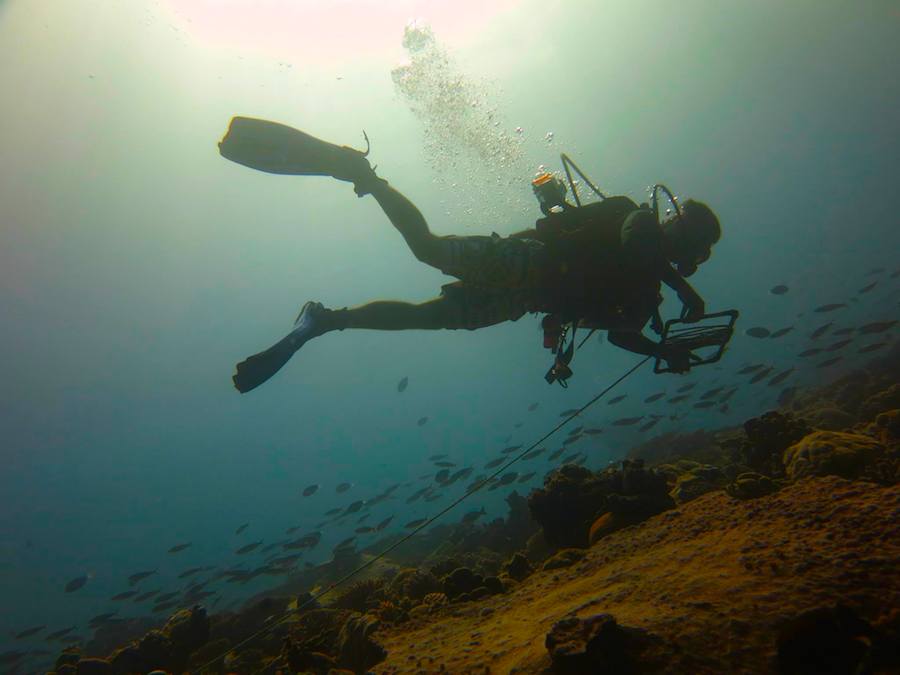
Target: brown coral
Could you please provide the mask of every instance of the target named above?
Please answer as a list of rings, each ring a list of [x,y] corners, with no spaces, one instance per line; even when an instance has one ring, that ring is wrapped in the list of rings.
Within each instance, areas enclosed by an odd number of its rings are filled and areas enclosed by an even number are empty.
[[[811,476],[835,475],[847,478],[856,478],[864,474],[867,468],[873,466],[878,458],[883,454],[883,446],[871,438],[858,434],[824,431],[815,431],[785,449],[783,459],[788,477],[793,480]]]
[[[605,512],[615,513],[622,524],[633,524],[674,506],[664,475],[644,467],[643,460],[624,460],[621,469],[611,469],[596,473],[579,466],[565,465],[546,476],[543,489],[532,491],[529,497],[529,507],[535,520],[541,524],[547,544],[557,547],[584,547],[588,545],[590,527],[597,517]]]
[[[787,447],[801,439],[812,430],[804,420],[795,418],[791,415],[770,411],[757,418],[753,418],[745,422],[744,429],[746,438],[741,447],[742,460],[756,472],[772,476],[782,476],[784,471],[782,460],[782,454]]]

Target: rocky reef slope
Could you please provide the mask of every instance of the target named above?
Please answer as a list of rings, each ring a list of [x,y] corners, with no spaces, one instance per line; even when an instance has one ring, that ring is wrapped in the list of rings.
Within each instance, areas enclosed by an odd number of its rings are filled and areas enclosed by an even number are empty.
[[[859,623],[844,637],[851,645],[878,642],[879,650],[900,627],[900,486],[884,486],[827,476],[798,481],[775,494],[747,501],[733,499],[723,492],[710,493],[631,528],[615,532],[585,551],[584,557],[568,568],[536,572],[507,594],[441,610],[408,626],[383,631],[379,637],[389,656],[373,670],[378,673],[465,672],[542,673],[554,664],[545,643],[555,624],[563,618],[611,614],[620,626],[639,629],[644,647],[624,656],[633,672],[754,673],[779,671],[779,641],[783,661],[803,639],[824,650],[835,629],[827,620],[810,623],[808,616],[831,616],[842,606]],[[602,655],[576,672],[593,673],[611,672]],[[808,661],[809,669],[791,672],[824,672]],[[871,631],[869,638],[853,631]]]
[[[508,517],[477,523],[483,512],[469,513],[461,523],[436,525],[380,560],[374,556],[394,540],[386,538],[367,548],[337,547],[330,562],[307,568],[238,610],[208,614],[201,606],[185,606],[158,629],[139,619],[103,625],[90,643],[64,651],[54,666],[59,675],[117,675],[136,672],[195,673],[550,673],[595,675],[641,673],[775,673],[795,675],[900,673],[900,384],[900,347],[884,357],[817,390],[792,393],[782,406],[733,428],[664,434],[631,449],[620,466],[596,471],[571,463],[556,467],[526,498],[514,490],[507,495]],[[315,599],[310,595],[365,563],[365,574]]]

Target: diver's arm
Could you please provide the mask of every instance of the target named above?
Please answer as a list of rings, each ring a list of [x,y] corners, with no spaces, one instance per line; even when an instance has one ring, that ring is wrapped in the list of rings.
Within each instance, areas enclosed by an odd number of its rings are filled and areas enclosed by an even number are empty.
[[[686,312],[683,318],[688,321],[695,321],[700,319],[705,313],[705,303],[701,297],[676,269],[673,268],[669,263],[665,263],[663,267],[663,272],[661,276],[663,282],[676,292],[686,309]]]
[[[659,355],[659,344],[651,340],[639,332],[633,331],[609,331],[607,337],[609,342],[621,348],[634,353],[650,356],[655,356]]]
[[[511,238],[518,238],[537,239],[537,231],[535,228],[531,228],[518,232],[508,235],[510,239]]]
[[[665,360],[672,371],[677,373],[686,372],[690,369],[691,352],[685,348],[670,347],[666,348],[662,344],[654,342],[639,332],[631,331],[609,331],[607,336],[610,343],[628,351]]]

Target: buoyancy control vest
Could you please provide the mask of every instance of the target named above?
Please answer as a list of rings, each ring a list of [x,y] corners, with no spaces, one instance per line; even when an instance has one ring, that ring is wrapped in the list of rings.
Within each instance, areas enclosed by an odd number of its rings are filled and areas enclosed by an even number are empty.
[[[652,314],[659,301],[660,278],[656,271],[663,260],[655,261],[656,253],[652,249],[661,245],[662,233],[650,211],[643,212],[637,204],[627,197],[617,196],[579,207],[551,213],[536,221],[536,238],[546,245],[546,261],[542,283],[546,308],[567,320],[585,319],[602,328],[638,331]],[[643,231],[632,235],[632,248],[649,250],[639,251],[646,260],[634,260],[635,253],[626,246],[629,232],[622,232],[627,219],[646,216],[640,224]]]

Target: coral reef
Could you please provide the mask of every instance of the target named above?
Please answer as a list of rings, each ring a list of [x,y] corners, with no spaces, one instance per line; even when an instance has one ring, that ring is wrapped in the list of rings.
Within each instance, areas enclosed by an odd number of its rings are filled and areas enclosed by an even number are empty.
[[[368,549],[340,546],[330,562],[298,569],[278,589],[210,617],[201,605],[173,613],[163,624],[150,618],[104,622],[84,647],[63,650],[53,667],[56,674],[116,675],[135,672],[312,673],[318,674],[455,672],[580,673],[698,673],[702,672],[859,673],[900,672],[900,520],[900,387],[897,383],[899,348],[889,357],[813,392],[793,388],[780,408],[749,420],[740,428],[661,435],[631,450],[620,466],[597,472],[568,463],[546,475],[542,487],[525,496],[513,491],[506,496],[507,516],[481,522],[478,517],[430,528],[380,562],[372,556],[403,535],[389,535]],[[306,589],[327,586],[364,561],[378,562],[365,572],[370,576],[345,586],[318,605]]]
[[[610,469],[596,473],[582,467],[567,464],[550,473],[545,479],[543,488],[531,492],[528,501],[532,516],[541,525],[545,541],[556,548],[586,547],[589,543],[592,524],[601,515],[610,513],[608,532],[634,524],[675,505],[669,494],[665,475],[644,467],[643,460],[624,460],[620,469]]]
[[[576,566],[532,574],[501,597],[490,597],[429,619],[380,636],[389,657],[375,668],[376,674],[431,672],[492,672],[545,673],[553,664],[544,642],[556,622],[571,616],[613,615],[625,627],[643,630],[652,641],[632,658],[636,668],[651,667],[662,655],[667,673],[763,673],[777,670],[781,629],[804,612],[841,601],[886,638],[897,634],[900,585],[895,561],[900,555],[900,522],[883,514],[900,512],[900,488],[827,476],[799,480],[770,495],[746,501],[734,499],[723,492],[713,492],[626,530],[612,533],[587,550]],[[888,642],[881,641],[867,672],[892,672]]]
[[[809,476],[835,475],[847,478],[857,478],[873,467],[884,452],[883,446],[870,437],[851,433],[824,431],[817,431],[807,435],[784,450],[783,461],[788,478],[794,481]]]
[[[743,426],[746,437],[740,447],[742,461],[753,470],[759,473],[771,476],[784,476],[782,454],[788,447],[810,433],[811,429],[804,420],[796,418],[792,415],[772,411],[746,421]]]

